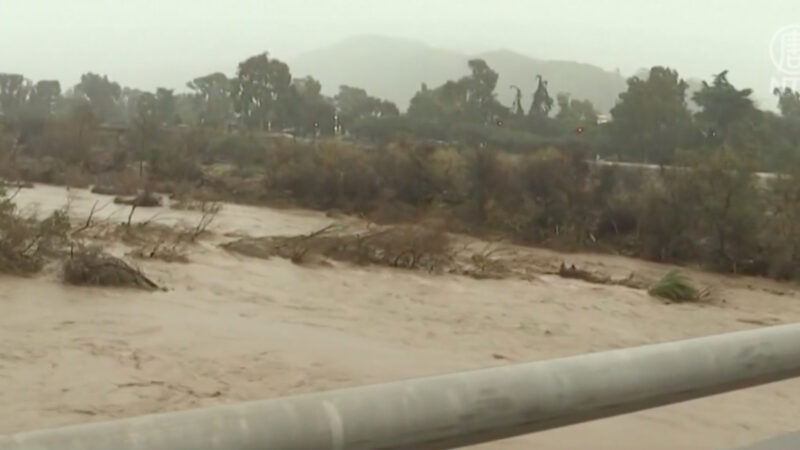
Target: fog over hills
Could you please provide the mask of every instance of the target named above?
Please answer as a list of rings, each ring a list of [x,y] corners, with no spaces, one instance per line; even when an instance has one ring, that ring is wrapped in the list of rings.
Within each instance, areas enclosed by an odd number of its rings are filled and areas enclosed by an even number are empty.
[[[351,38],[326,47],[310,51],[288,60],[294,76],[312,75],[322,82],[325,93],[331,95],[336,93],[339,85],[345,84],[365,88],[370,94],[393,101],[402,109],[406,108],[410,99],[419,89],[422,83],[427,83],[429,87],[435,87],[450,79],[456,79],[468,73],[467,61],[473,58],[483,58],[500,76],[496,89],[499,99],[505,104],[511,104],[513,93],[509,85],[517,85],[524,91],[526,103],[531,101],[532,93],[536,86],[536,75],[541,74],[549,83],[549,89],[553,97],[559,92],[570,92],[575,98],[588,99],[601,111],[606,111],[612,107],[619,93],[626,88],[625,76],[593,65],[570,61],[542,60],[506,50],[491,51],[475,54],[466,54],[455,51],[436,48],[423,43],[410,40],[371,35]]]

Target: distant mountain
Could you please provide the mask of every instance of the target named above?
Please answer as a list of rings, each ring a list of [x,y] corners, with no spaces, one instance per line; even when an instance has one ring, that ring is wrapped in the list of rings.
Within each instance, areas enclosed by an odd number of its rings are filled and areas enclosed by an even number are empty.
[[[536,75],[541,74],[549,83],[548,87],[553,98],[560,92],[569,92],[574,98],[590,100],[600,112],[608,111],[614,104],[620,92],[626,89],[625,79],[621,74],[608,71],[592,65],[568,61],[540,60],[506,50],[491,51],[475,55],[467,55],[453,51],[436,48],[414,41],[377,36],[362,36],[349,39],[327,47],[308,52],[288,61],[294,76],[311,75],[322,82],[324,93],[331,95],[336,94],[339,85],[345,84],[364,88],[372,95],[394,101],[402,111],[406,109],[409,101],[419,89],[422,83],[427,83],[429,87],[435,87],[451,79],[457,79],[469,73],[467,61],[473,58],[483,58],[500,75],[496,91],[500,100],[507,105],[511,105],[513,94],[510,85],[516,85],[523,89],[525,106],[532,101],[532,93],[536,87]]]
[[[537,84],[536,75],[541,74],[548,83],[549,93],[554,99],[559,92],[570,93],[573,98],[590,100],[599,111],[606,112],[613,107],[620,93],[627,88],[625,77],[618,73],[608,71],[593,65],[569,61],[541,60],[505,50],[481,53],[475,56],[485,60],[500,76],[496,90],[501,101],[508,105],[512,103],[513,91],[508,87],[513,84],[520,87],[525,95],[524,100],[526,108],[532,100],[532,94]]]

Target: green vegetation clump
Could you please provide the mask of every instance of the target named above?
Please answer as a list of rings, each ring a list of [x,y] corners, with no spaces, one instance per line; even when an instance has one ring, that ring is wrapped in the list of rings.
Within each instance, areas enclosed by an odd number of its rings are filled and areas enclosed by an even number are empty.
[[[701,299],[701,292],[691,284],[690,280],[677,269],[673,269],[666,274],[649,288],[648,293],[653,296],[669,300],[675,302],[693,302]]]

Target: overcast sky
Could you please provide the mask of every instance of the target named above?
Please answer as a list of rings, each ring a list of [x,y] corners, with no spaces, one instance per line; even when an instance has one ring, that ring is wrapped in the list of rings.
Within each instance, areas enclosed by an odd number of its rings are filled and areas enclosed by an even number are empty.
[[[770,78],[777,73],[769,56],[770,39],[780,27],[800,22],[800,5],[792,0],[337,0],[0,0],[0,72],[22,73],[31,79],[56,78],[71,87],[85,70],[105,73],[122,84],[147,89],[160,85],[181,89],[190,78],[215,71],[233,72],[237,60],[265,50],[282,59],[356,35],[379,34],[416,39],[435,46],[469,52],[506,48],[540,58],[577,60],[630,74],[640,67],[662,64],[677,68],[683,76],[704,77],[728,68],[732,82],[754,88],[764,99],[770,89]]]

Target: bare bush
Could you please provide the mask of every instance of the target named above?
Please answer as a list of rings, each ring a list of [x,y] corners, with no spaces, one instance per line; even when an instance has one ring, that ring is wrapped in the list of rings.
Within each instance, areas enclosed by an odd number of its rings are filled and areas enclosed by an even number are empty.
[[[191,230],[190,233],[190,240],[194,241],[201,235],[205,233],[209,227],[216,218],[222,208],[222,204],[215,202],[201,202],[198,210],[200,211],[201,215],[197,222]]]
[[[121,259],[107,254],[97,247],[80,246],[71,252],[69,257],[63,264],[63,275],[65,283],[77,285],[132,287],[144,289],[158,289],[157,284],[151,280],[138,269],[132,266]]]
[[[144,191],[133,197],[115,197],[114,203],[119,204],[130,205],[136,207],[157,207],[162,205],[162,201],[160,197],[148,191]]]
[[[172,240],[166,239],[160,239],[153,243],[146,243],[131,251],[128,255],[140,259],[154,259],[172,263],[174,262],[183,263],[188,263],[189,261],[185,247],[181,241]]]
[[[57,255],[67,242],[70,226],[68,218],[65,212],[61,210],[56,211],[48,217],[40,221],[34,216],[24,216],[18,212],[12,198],[4,197],[0,202],[0,271],[7,273],[24,274],[29,274],[37,272],[43,267],[47,257]]]
[[[125,196],[136,196],[142,184],[141,179],[138,174],[131,170],[123,170],[123,171],[109,175],[100,176],[97,184],[92,187],[91,192],[102,195]]]
[[[339,232],[330,226],[309,235],[285,237],[246,238],[223,245],[228,250],[255,257],[268,258],[276,256],[288,259],[300,264],[312,256],[321,256],[339,261],[349,262],[357,264],[373,264],[400,268],[426,270],[430,272],[451,269],[453,262],[449,236],[438,230],[414,227],[394,227],[378,230],[370,230],[360,233],[349,233]]]

